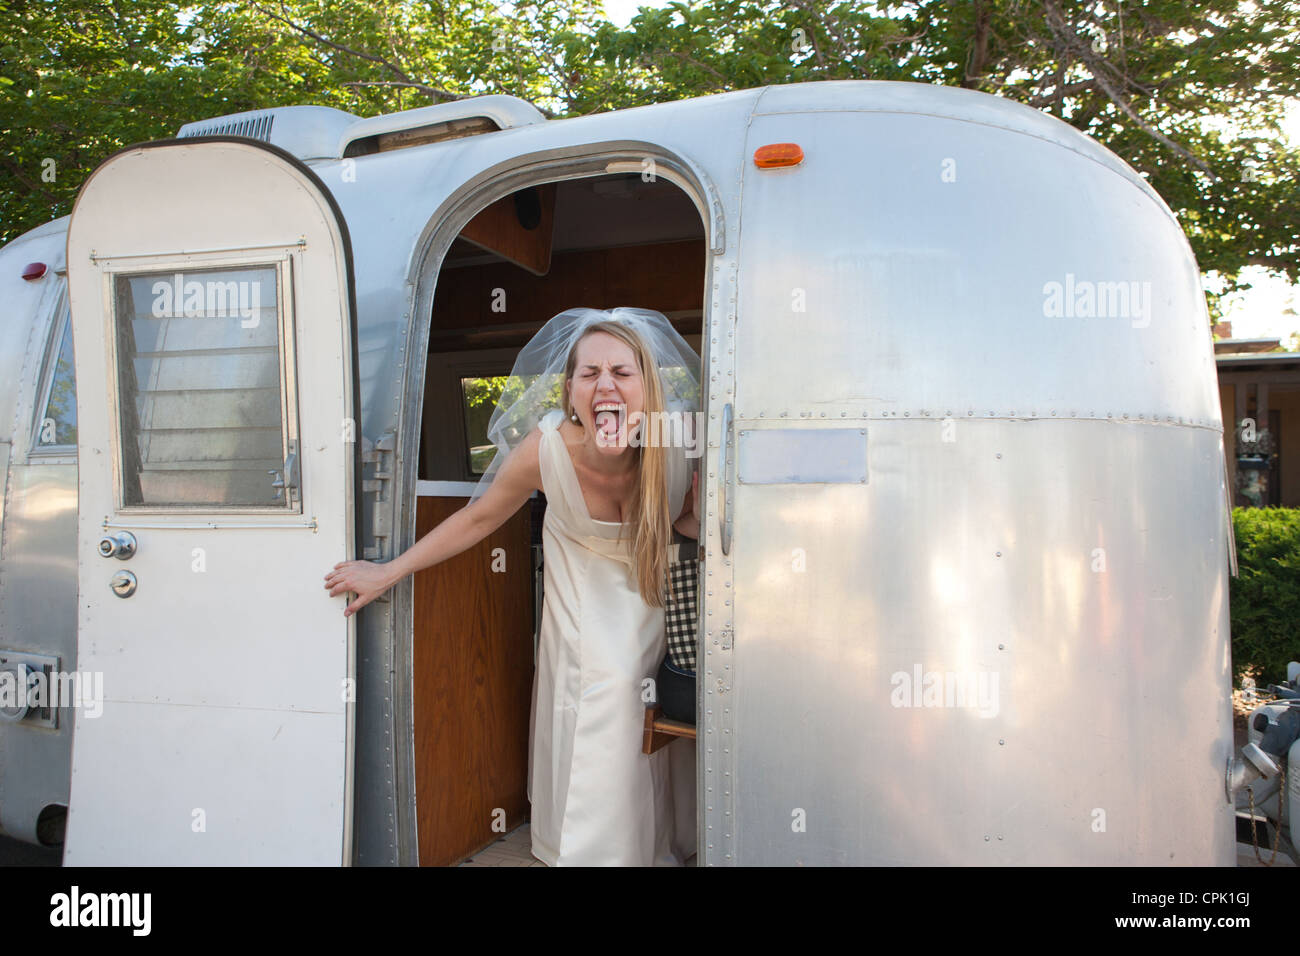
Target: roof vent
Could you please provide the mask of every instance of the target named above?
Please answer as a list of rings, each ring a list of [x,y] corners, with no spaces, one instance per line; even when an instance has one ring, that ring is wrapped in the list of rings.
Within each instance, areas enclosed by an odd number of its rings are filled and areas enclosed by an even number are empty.
[[[182,126],[177,136],[183,138],[218,135],[247,137],[278,146],[302,160],[338,158],[337,145],[343,132],[357,122],[357,116],[334,108],[314,106],[291,106],[233,114],[199,121]]]
[[[212,121],[186,125],[178,134],[178,138],[187,138],[196,136],[225,135],[243,136],[257,139],[267,142],[271,141],[271,131],[275,116],[274,112],[254,115],[248,115],[243,119],[221,118]]]

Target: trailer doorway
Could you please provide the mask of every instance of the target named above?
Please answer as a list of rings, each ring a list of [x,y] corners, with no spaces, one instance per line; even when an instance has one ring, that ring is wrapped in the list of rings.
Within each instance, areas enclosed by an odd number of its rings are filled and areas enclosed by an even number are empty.
[[[500,385],[492,380],[508,374],[518,352],[547,320],[568,308],[632,306],[658,310],[701,354],[708,262],[705,225],[691,196],[666,178],[617,173],[529,185],[480,209],[451,244],[440,267],[432,304],[415,502],[417,539],[464,505],[491,457],[485,429]],[[456,865],[528,820],[528,736],[542,584],[541,524],[546,503],[540,494],[493,534],[471,550],[416,575],[413,584],[413,689],[416,813],[421,865]]]

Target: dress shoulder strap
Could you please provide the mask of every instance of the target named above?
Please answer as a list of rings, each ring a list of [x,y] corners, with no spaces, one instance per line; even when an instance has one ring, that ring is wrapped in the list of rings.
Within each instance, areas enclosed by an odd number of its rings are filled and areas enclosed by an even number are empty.
[[[563,419],[563,411],[560,409],[552,409],[540,419],[538,424],[540,429],[544,432],[553,432],[557,431],[560,423]]]
[[[539,451],[539,464],[548,510],[557,507],[567,518],[581,513],[575,511],[573,495],[581,493],[563,437],[558,430],[563,418],[563,410],[555,409],[539,420],[539,427],[542,433]]]

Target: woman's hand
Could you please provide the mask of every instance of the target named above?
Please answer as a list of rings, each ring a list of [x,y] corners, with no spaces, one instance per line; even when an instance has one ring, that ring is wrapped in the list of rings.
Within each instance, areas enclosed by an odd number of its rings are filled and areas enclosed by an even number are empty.
[[[357,597],[344,611],[345,617],[353,614],[387,591],[406,576],[435,565],[474,546],[506,522],[529,498],[532,491],[541,487],[539,451],[541,431],[535,427],[517,447],[510,452],[491,485],[481,497],[452,514],[404,552],[386,563],[379,564],[362,560],[341,562],[324,578],[331,597],[352,591]]]
[[[344,609],[344,617],[351,615],[390,589],[401,578],[394,575],[390,565],[359,560],[337,563],[331,572],[325,576],[325,585],[331,597],[348,592],[356,593],[357,598]]]
[[[699,475],[698,470],[692,473],[692,486],[683,505],[682,514],[678,517],[673,526],[677,531],[690,538],[698,539],[700,528],[700,504],[698,494],[698,479]]]

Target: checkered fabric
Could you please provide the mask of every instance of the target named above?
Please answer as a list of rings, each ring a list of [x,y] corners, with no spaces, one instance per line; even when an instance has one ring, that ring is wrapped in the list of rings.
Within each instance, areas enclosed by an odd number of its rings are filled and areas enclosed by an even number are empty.
[[[677,542],[669,546],[669,583],[665,611],[668,660],[676,669],[692,674],[696,673],[696,637],[698,621],[698,592],[699,566],[697,542],[677,534]]]

